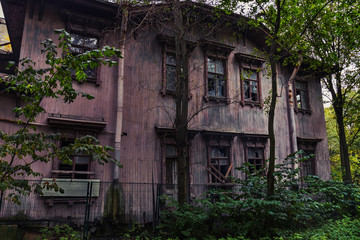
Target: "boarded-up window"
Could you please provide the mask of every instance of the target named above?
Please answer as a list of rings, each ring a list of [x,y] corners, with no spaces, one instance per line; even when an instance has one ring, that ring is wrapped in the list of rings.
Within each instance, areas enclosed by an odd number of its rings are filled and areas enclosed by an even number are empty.
[[[205,139],[207,147],[207,160],[208,182],[211,184],[221,183],[222,184],[230,182],[232,173],[233,163],[231,156],[231,147],[233,138],[235,134],[224,133],[210,132],[204,132],[203,135]]]

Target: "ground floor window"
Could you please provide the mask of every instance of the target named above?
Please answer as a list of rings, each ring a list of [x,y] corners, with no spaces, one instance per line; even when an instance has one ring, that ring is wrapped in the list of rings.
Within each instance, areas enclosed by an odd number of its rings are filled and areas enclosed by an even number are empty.
[[[206,143],[207,151],[207,160],[208,182],[211,184],[222,184],[230,182],[231,180],[233,165],[233,161],[231,157],[232,146],[232,142],[235,135],[227,133],[213,132],[204,132],[203,136]]]

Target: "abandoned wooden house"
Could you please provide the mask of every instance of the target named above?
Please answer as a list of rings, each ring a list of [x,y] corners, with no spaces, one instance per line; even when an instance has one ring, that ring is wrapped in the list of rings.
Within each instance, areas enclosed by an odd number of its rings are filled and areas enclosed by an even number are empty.
[[[64,145],[76,137],[90,134],[96,136],[103,145],[113,146],[120,143],[120,161],[123,167],[119,169],[112,164],[98,165],[86,156],[75,156],[71,167],[56,160],[50,163],[33,165],[34,170],[43,173],[36,181],[47,181],[55,178],[64,190],[64,194],[46,191],[43,196],[32,195],[21,197],[22,205],[15,205],[3,199],[0,218],[6,218],[22,213],[29,219],[83,221],[88,181],[93,183],[90,217],[92,221],[100,220],[107,214],[129,221],[149,222],[153,220],[156,205],[154,201],[158,194],[176,196],[177,182],[177,155],[173,125],[175,113],[174,90],[176,86],[174,32],[164,24],[154,24],[150,21],[143,21],[146,26],[138,26],[142,12],[138,11],[137,20],[130,21],[126,32],[122,62],[113,68],[103,67],[87,70],[88,81],[83,83],[74,82],[75,87],[96,97],[93,101],[78,98],[74,103],[66,104],[59,99],[47,99],[42,102],[47,114],[42,114],[35,120],[39,130],[48,133],[61,133],[68,137],[59,145]],[[236,168],[249,161],[256,168],[262,167],[269,155],[269,143],[267,127],[266,99],[271,88],[267,56],[260,50],[265,49],[265,30],[242,27],[237,24],[216,26],[217,21],[210,21],[212,32],[202,33],[207,28],[198,23],[186,35],[189,46],[189,119],[188,178],[190,186],[190,200],[199,196],[213,186],[231,186],[231,178],[245,178]],[[107,1],[91,0],[1,0],[13,51],[10,55],[0,56],[1,68],[4,72],[7,60],[18,62],[21,58],[28,57],[36,62],[37,66],[45,66],[40,43],[47,38],[58,39],[53,30],[63,28],[71,33],[71,43],[76,54],[105,45],[110,45],[120,48],[120,29],[122,18],[122,6]],[[278,65],[278,79],[279,91],[275,120],[276,150],[277,162],[280,162],[297,149],[302,149],[314,154],[313,158],[301,164],[301,175],[317,175],[324,179],[330,179],[330,166],[320,80],[316,73],[308,77],[300,71],[293,85],[287,84],[293,68]],[[0,97],[0,129],[9,133],[16,129],[16,116],[12,109],[18,104],[16,94],[1,92]],[[189,2],[203,14],[211,14],[211,8]],[[135,16],[129,8],[129,18]],[[241,18],[234,14],[228,17]]]

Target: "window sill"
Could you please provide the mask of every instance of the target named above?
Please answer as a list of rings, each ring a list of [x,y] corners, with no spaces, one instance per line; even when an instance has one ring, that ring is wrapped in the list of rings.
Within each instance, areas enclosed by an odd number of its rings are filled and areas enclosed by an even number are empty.
[[[51,197],[49,197],[45,199],[45,203],[48,204],[49,207],[51,207],[55,204],[69,204],[67,205],[72,206],[75,204],[85,204],[86,202],[86,198],[81,197],[69,198]],[[90,201],[93,204],[95,202],[95,198],[91,198]]]
[[[311,115],[312,113],[312,111],[307,109],[300,109],[296,108],[294,109],[295,113],[299,113]]]
[[[209,101],[218,103],[223,102],[229,103],[229,99],[226,97],[222,97],[208,96],[204,96],[205,101],[208,102],[209,102]]]
[[[170,90],[163,91],[163,90],[160,92],[163,97],[168,96],[175,98],[176,98],[176,92],[174,91],[168,91]],[[192,99],[192,94],[188,94],[188,99]]]
[[[263,105],[263,103],[261,102],[245,101],[241,101],[241,105],[243,106],[247,106],[245,105],[252,107],[250,108],[257,107],[258,107],[262,109]]]

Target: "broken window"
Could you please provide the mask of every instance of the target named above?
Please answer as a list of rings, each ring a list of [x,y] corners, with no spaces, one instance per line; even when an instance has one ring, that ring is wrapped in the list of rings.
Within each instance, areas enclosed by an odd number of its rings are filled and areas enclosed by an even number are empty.
[[[206,142],[207,148],[207,160],[208,182],[211,184],[215,184],[219,183],[222,184],[230,182],[232,173],[233,163],[231,156],[231,147],[233,139],[236,134],[230,133],[210,132],[206,131],[202,133],[202,134]]]
[[[260,170],[264,167],[264,161],[265,163],[264,156],[264,148],[260,148],[251,147],[247,148],[247,159],[246,161],[251,164],[249,167],[249,172],[252,173],[253,173]]]
[[[90,165],[91,159],[89,155],[82,154],[80,153],[76,153],[78,154],[73,154],[68,157],[72,160],[71,164],[67,163],[62,162],[60,159],[58,163],[57,178],[85,179],[89,178],[90,172]],[[72,139],[67,139],[69,140],[65,140],[61,141],[61,147],[66,147],[73,143],[75,141]]]
[[[225,183],[230,175],[231,168],[230,167],[230,159],[229,154],[230,148],[226,146],[211,146],[210,149],[210,153],[209,166],[211,170],[210,171],[211,183]]]
[[[175,37],[160,34],[156,37],[161,46],[162,54],[162,79],[161,94],[164,95],[168,94],[173,95],[175,94],[176,88],[177,77],[176,68],[178,63],[176,62]],[[188,54],[184,59],[189,57],[195,46],[193,42],[186,41],[187,49]],[[184,70],[181,67],[180,71]],[[186,61],[184,64],[188,64]]]
[[[207,58],[208,82],[208,96],[215,97],[226,97],[226,79],[225,68],[225,64],[224,60],[216,58],[209,57]]]
[[[213,100],[217,102],[223,101],[230,102],[228,90],[228,84],[227,67],[228,57],[230,53],[234,50],[234,47],[211,41],[203,40],[201,47],[204,53],[204,72],[205,80],[204,78],[205,93],[204,97],[205,101]]]
[[[252,70],[248,69],[244,69],[242,73],[243,89],[243,91],[244,101],[249,102],[258,102],[260,101],[259,94],[259,84],[258,75],[257,71]]]
[[[87,15],[80,13],[76,11],[72,11],[67,9],[61,9],[60,13],[64,20],[66,25],[66,29],[70,34],[70,43],[71,45],[70,50],[74,55],[86,53],[84,52],[95,49],[99,47],[100,43],[99,44],[100,39],[103,34],[103,29],[107,26],[111,24],[111,22],[105,19]],[[90,66],[85,66],[84,72],[87,76],[87,81],[95,83],[100,86],[101,81],[98,75],[101,67],[93,68]]]
[[[70,41],[71,45],[70,50],[74,55],[81,54],[86,52],[97,48],[98,46],[98,38],[93,36],[87,36],[83,34],[71,33],[71,37]],[[88,81],[93,82],[97,81],[96,80],[96,69],[91,67],[92,66],[87,66],[84,70],[84,71],[87,76]]]
[[[174,53],[166,52],[166,62],[165,60],[166,68],[166,84],[165,82],[167,92],[175,92],[176,88],[176,57]]]
[[[308,98],[308,93],[307,82],[301,81],[295,81],[295,101],[296,105],[295,105],[297,110],[302,110],[309,111],[310,109]]]
[[[261,90],[261,82],[260,78],[262,65],[265,61],[263,58],[241,53],[236,53],[235,58],[239,64],[240,74],[241,98],[241,103],[244,107],[244,105],[257,106],[262,107]]]
[[[246,162],[250,164],[249,168],[249,172],[252,173],[262,169],[265,165],[265,155],[266,146],[268,138],[268,135],[258,134],[241,134],[240,136],[241,140],[244,145],[244,162]]]

